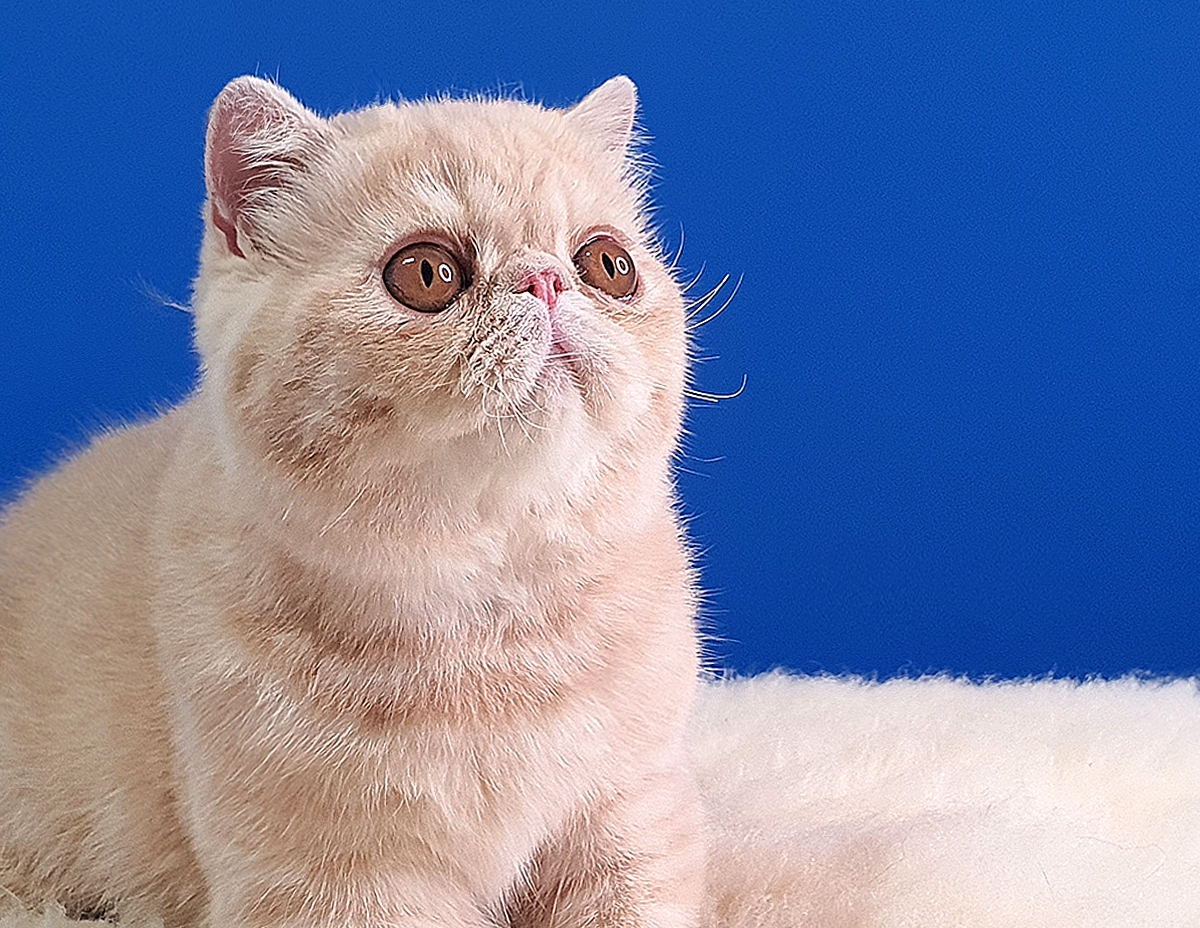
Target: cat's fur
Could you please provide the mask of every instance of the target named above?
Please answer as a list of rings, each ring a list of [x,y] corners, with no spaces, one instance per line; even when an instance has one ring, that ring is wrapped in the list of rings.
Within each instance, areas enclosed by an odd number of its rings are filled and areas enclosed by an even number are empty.
[[[209,118],[206,225],[194,307],[203,383],[189,401],[153,422],[109,433],[34,487],[5,514],[0,536],[0,884],[31,902],[54,895],[83,910],[155,909],[169,925],[475,927],[487,925],[681,928],[695,924],[703,871],[702,827],[679,743],[697,672],[693,577],[675,508],[669,461],[680,429],[687,346],[682,296],[647,227],[642,174],[630,149],[636,95],[629,79],[615,77],[569,111],[504,100],[385,105],[321,120],[270,82],[240,77],[221,93]],[[452,239],[472,254],[473,283],[449,310],[429,317],[401,308],[380,283],[382,262],[414,233]],[[639,292],[622,302],[588,288],[572,268],[572,252],[596,230],[617,237],[638,264]],[[567,284],[554,311],[519,282],[541,267],[559,270]]]

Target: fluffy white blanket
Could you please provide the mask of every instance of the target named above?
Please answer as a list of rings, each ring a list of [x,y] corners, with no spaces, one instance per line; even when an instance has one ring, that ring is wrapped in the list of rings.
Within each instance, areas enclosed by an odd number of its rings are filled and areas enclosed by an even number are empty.
[[[980,685],[942,678],[871,683],[856,679],[769,676],[706,685],[692,729],[692,759],[711,811],[715,843],[712,871],[712,925],[721,928],[991,928],[1083,928],[1197,928],[1200,924],[1200,695],[1195,681],[1011,682]],[[0,928],[78,928],[58,912],[32,913],[0,902]],[[144,928],[124,919],[121,928]]]

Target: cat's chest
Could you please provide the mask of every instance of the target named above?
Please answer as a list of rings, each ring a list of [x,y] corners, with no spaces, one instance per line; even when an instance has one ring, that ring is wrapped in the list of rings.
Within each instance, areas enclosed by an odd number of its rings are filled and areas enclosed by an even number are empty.
[[[480,570],[456,579],[445,569],[435,585],[403,575],[395,584],[367,586],[302,569],[288,559],[277,559],[256,583],[234,597],[225,617],[244,649],[245,660],[265,679],[271,680],[314,715],[333,718],[369,734],[433,727],[500,729],[517,725],[539,725],[562,714],[573,702],[601,699],[617,682],[608,671],[615,643],[613,625],[621,620],[601,607],[595,578],[526,579],[510,564],[489,576]]]
[[[616,643],[591,613],[593,603],[588,595],[555,597],[543,589],[536,596],[504,598],[479,605],[487,621],[453,629],[420,627],[421,615],[403,613],[403,602],[363,604],[362,626],[347,621],[346,603],[326,602],[301,625],[278,626],[259,643],[254,665],[278,705],[259,707],[293,720],[298,731],[282,735],[292,748],[303,743],[308,757],[293,758],[299,766],[314,771],[355,771],[356,783],[341,783],[338,791],[372,797],[372,804],[395,809],[403,821],[429,835],[488,834],[493,845],[513,845],[496,860],[518,860],[604,783],[617,778],[627,753],[628,702],[642,683],[616,667],[608,652]]]

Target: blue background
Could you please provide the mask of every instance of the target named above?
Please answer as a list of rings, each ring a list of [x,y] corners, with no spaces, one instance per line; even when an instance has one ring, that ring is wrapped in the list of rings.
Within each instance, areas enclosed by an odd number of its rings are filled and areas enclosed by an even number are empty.
[[[743,395],[714,405],[693,403],[680,486],[709,591],[706,614],[717,662],[749,672],[774,667],[887,674],[938,671],[1001,675],[1200,671],[1200,157],[1200,5],[1189,3],[866,3],[832,0],[738,6],[604,2],[442,7],[434,4],[118,5],[102,13],[43,3],[8,14],[1,52],[0,199],[5,236],[0,284],[0,494],[10,498],[24,480],[98,427],[184,396],[195,380],[188,316],[149,295],[186,303],[199,239],[205,109],[227,80],[246,72],[274,76],[312,108],[330,113],[396,94],[502,90],[565,106],[616,72],[635,78],[659,176],[655,197],[664,236],[705,289],[727,273],[745,280],[727,312],[698,331],[697,388]]]

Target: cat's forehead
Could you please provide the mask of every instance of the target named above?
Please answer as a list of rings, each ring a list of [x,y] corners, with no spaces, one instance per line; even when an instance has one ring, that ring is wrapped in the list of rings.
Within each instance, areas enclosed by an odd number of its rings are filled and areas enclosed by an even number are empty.
[[[352,170],[370,212],[395,211],[394,220],[416,227],[435,226],[514,247],[527,243],[549,247],[550,241],[596,225],[610,225],[637,236],[643,225],[640,189],[631,180],[626,163],[555,111],[513,101],[459,100],[379,106],[334,118],[353,156]]]

